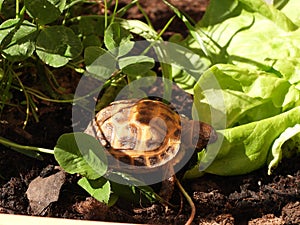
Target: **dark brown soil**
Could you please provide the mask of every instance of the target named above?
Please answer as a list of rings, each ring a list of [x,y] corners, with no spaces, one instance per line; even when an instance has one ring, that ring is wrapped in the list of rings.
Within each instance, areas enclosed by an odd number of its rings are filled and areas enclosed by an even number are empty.
[[[300,156],[295,158],[283,160],[272,176],[268,176],[265,168],[243,176],[222,177],[208,174],[198,179],[183,182],[183,185],[189,193],[196,205],[198,211],[193,224],[250,224],[254,225],[261,224],[300,224]],[[136,223],[165,224],[184,224],[190,213],[190,209],[185,199],[180,196],[179,190],[175,189],[171,202],[179,207],[166,210],[164,206],[158,203],[151,205],[135,205],[121,199],[112,207],[108,209],[98,202],[88,196],[86,192],[77,185],[78,176],[67,174],[58,201],[52,203],[38,215],[45,216]],[[32,211],[29,206],[29,200],[25,194],[31,181],[39,176],[46,177],[56,172],[57,161],[50,155],[42,154],[44,160],[34,159],[0,145],[0,213],[33,215]],[[54,147],[59,136],[64,133],[72,132],[71,122],[72,106],[65,104],[56,104],[45,102],[38,102],[40,122],[35,122],[32,117],[24,131],[22,127],[25,116],[24,111],[14,108],[6,108],[0,120],[0,136],[21,144],[50,148]],[[160,30],[172,15],[171,11],[158,0],[152,1],[139,1],[153,22],[155,29]],[[183,10],[195,20],[200,20],[208,1],[178,1],[172,0],[171,2]],[[79,75],[64,71],[64,77],[59,80],[61,85],[69,88],[70,92],[74,91]],[[181,22],[177,20],[170,25],[169,32],[179,32],[185,35],[186,30]],[[182,108],[190,107],[189,103],[175,88],[176,99]],[[141,15],[135,8],[128,11],[128,18],[142,19]],[[128,2],[124,0],[120,4]]]

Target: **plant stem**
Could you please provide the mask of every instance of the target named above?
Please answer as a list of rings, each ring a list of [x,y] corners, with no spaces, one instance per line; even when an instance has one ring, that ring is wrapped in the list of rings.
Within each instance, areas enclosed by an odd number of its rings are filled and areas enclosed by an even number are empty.
[[[11,72],[15,77],[19,83],[20,87],[20,91],[23,91],[26,101],[26,116],[25,120],[23,124],[23,128],[25,128],[28,122],[29,118],[30,109],[29,100],[29,96],[22,82],[16,73],[12,70]]]
[[[19,15],[19,0],[16,0],[16,11],[15,9],[16,18],[20,18]]]
[[[191,213],[189,218],[185,224],[186,225],[190,225],[192,222],[194,218],[196,213],[196,209],[193,201],[189,195],[182,186],[178,179],[176,177],[175,180],[176,178],[176,183],[178,187],[185,197],[189,204],[191,208]]]
[[[113,12],[111,18],[111,23],[113,23],[115,18],[118,6],[118,0],[116,0],[115,3],[114,11]]]
[[[50,149],[43,148],[31,146],[26,146],[15,143],[6,139],[2,137],[0,137],[0,144],[2,144],[8,147],[9,147],[22,150],[33,151],[44,153],[50,154],[54,154],[54,151]]]
[[[106,31],[108,24],[108,20],[107,22],[108,18],[107,2],[108,1],[104,0],[104,19],[105,17],[104,24],[104,28]]]
[[[139,10],[142,14],[146,20],[149,27],[152,27],[150,28],[154,29],[150,19],[139,3],[137,0],[136,4]]]
[[[138,0],[132,0],[131,2],[127,4],[116,12],[119,18],[122,18],[124,15],[128,10],[129,9],[135,4],[138,3]]]
[[[24,14],[26,10],[25,6],[23,6],[19,13],[19,18],[24,18]]]

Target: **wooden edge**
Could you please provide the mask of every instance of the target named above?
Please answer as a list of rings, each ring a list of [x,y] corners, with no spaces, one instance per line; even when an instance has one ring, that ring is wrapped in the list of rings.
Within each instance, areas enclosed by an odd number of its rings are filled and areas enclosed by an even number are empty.
[[[97,221],[77,220],[71,219],[55,218],[47,217],[27,216],[21,215],[5,214],[1,214],[0,212],[0,225],[21,225],[19,224],[26,225],[32,225],[36,224],[41,225],[50,225],[48,224],[55,225],[106,225],[104,224],[113,225],[129,225],[128,223],[124,223],[104,222]]]

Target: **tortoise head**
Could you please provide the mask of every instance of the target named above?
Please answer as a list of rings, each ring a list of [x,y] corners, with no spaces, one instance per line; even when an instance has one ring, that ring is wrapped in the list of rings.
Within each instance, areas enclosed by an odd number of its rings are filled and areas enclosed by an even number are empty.
[[[217,134],[214,128],[210,125],[206,123],[199,121],[189,120],[185,120],[182,127],[183,140],[185,144],[189,147],[196,148],[199,152],[209,144],[215,142],[217,139]]]

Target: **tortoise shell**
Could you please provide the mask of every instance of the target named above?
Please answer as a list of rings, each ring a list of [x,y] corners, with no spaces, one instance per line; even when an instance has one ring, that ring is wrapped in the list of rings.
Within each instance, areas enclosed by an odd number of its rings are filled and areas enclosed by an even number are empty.
[[[146,99],[123,100],[117,101],[112,103],[98,112],[93,120],[84,132],[97,138],[112,156],[120,161],[133,166],[144,166],[150,168],[155,168],[164,165],[174,158],[178,153],[180,149],[183,136],[191,136],[191,134],[185,135],[182,129],[190,128],[189,120],[181,116],[169,105],[158,100]],[[197,134],[197,139],[201,146],[207,145],[213,129],[209,125],[202,123],[202,128],[198,131],[202,135]],[[190,137],[190,142],[193,142],[193,137]]]

